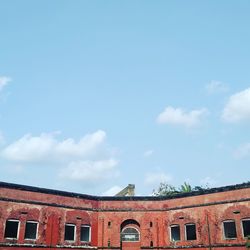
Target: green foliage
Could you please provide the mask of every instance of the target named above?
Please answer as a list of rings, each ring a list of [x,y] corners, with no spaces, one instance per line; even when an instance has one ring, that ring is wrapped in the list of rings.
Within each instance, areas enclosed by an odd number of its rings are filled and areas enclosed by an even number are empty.
[[[250,235],[247,236],[246,248],[249,249],[250,247]]]
[[[175,187],[165,182],[161,182],[157,190],[153,190],[153,195],[156,196],[162,196],[171,195],[179,193]]]
[[[184,182],[183,186],[182,184],[179,190],[181,193],[191,192],[192,190],[192,189],[191,185],[185,182]]]
[[[180,193],[186,193],[194,191],[203,191],[210,188],[207,187],[205,188],[201,186],[195,186],[193,189],[192,187],[189,183],[185,182],[178,188],[174,187],[174,186],[169,184],[165,182],[161,182],[157,190],[153,190],[153,195],[156,196],[165,196],[174,195]]]

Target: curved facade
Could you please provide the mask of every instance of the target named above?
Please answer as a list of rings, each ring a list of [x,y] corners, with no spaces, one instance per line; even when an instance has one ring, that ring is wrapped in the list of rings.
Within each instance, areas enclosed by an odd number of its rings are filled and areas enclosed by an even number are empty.
[[[197,249],[207,249],[220,250],[229,249],[241,250],[246,248],[247,235],[250,235],[250,183],[213,189],[201,192],[195,192],[167,197],[99,197],[39,188],[0,182],[0,249],[14,249],[18,248],[25,249],[35,248],[54,249],[78,249],[82,248],[93,249],[121,249],[128,250],[151,249],[176,249],[180,248]]]

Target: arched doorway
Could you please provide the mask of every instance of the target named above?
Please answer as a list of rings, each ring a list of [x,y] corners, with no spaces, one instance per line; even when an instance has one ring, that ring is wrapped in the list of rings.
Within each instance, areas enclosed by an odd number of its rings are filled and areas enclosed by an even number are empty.
[[[140,224],[135,220],[131,219],[130,219],[123,221],[120,227],[120,242],[121,250],[139,250],[141,246]]]

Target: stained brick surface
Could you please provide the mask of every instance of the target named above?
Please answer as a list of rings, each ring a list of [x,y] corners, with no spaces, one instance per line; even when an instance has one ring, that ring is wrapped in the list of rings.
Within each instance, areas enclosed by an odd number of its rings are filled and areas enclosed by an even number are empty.
[[[146,197],[122,198],[93,197],[50,190],[26,188],[22,186],[0,183],[0,249],[24,249],[37,248],[50,249],[87,248],[136,250],[141,249],[171,249],[176,248],[224,250],[228,249],[241,250],[246,249],[245,244],[246,240],[243,236],[242,225],[242,219],[250,218],[250,186],[240,186],[236,188],[218,189],[206,194],[195,193],[191,195],[161,198]],[[121,242],[121,224],[127,220],[135,221],[138,223],[125,225],[135,227],[140,233],[140,242]],[[20,220],[18,239],[4,239],[5,224],[8,219]],[[38,238],[34,240],[24,240],[25,221],[38,221]],[[224,239],[223,224],[224,220],[234,220],[236,224],[237,239]],[[64,231],[65,223],[74,224],[76,228],[76,238],[74,242],[68,242],[64,240]],[[91,225],[91,241],[88,243],[80,241],[80,231],[81,225]],[[195,223],[197,239],[192,241],[187,241],[185,234],[185,224]],[[170,225],[180,225],[181,240],[173,243],[170,238]]]

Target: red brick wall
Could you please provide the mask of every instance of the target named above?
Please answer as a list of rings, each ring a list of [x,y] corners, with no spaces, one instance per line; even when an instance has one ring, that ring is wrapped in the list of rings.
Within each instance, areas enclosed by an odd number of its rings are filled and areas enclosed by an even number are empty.
[[[213,250],[224,250],[231,246],[230,249],[239,250],[245,249],[245,240],[242,234],[242,229],[241,220],[244,218],[250,218],[250,188],[236,190],[188,197],[165,200],[105,200],[87,199],[76,197],[68,197],[59,195],[5,188],[0,188],[0,249],[14,249],[13,244],[22,244],[21,249],[26,249],[23,244],[31,244],[54,248],[57,246],[65,247],[70,246],[80,247],[86,244],[80,242],[79,236],[80,232],[80,226],[83,224],[91,224],[91,241],[90,245],[101,248],[120,248],[120,237],[121,225],[125,220],[130,219],[139,222],[140,242],[122,243],[122,250],[137,250],[141,248],[150,249],[151,241],[153,244],[153,248],[166,248],[186,246],[193,250],[196,246],[205,247],[199,249],[208,249],[211,244]],[[7,219],[18,219],[20,222],[20,228],[18,240],[9,240],[4,238],[4,232],[5,224]],[[35,241],[30,241],[24,240],[25,222],[28,220],[39,221],[38,239]],[[225,240],[223,234],[223,221],[231,219],[236,221],[237,235],[237,239]],[[65,223],[70,223],[76,225],[78,237],[74,243],[64,242],[64,227]],[[191,241],[185,241],[185,223],[195,223],[197,236],[197,240]],[[180,225],[181,235],[181,241],[173,243],[170,239],[170,225],[175,224]]]

